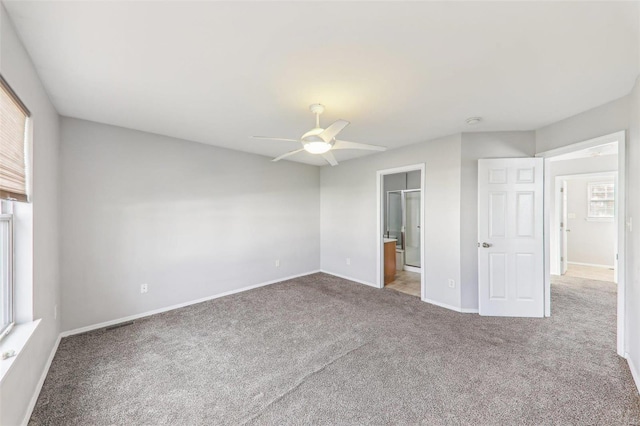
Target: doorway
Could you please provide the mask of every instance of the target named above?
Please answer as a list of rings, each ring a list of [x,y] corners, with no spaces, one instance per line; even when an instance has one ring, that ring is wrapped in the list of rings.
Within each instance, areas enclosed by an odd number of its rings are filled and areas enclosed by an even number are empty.
[[[378,269],[377,282],[380,289],[385,287],[424,299],[425,295],[425,287],[423,266],[424,252],[424,164],[377,171],[377,234],[378,248],[377,265]]]
[[[624,328],[625,318],[625,271],[624,267],[626,222],[625,217],[625,171],[626,133],[622,131],[541,153],[536,155],[545,159],[545,312],[545,316],[550,316],[552,309],[550,296],[552,275],[558,277],[571,269],[570,255],[568,247],[571,220],[568,216],[572,213],[569,207],[562,209],[565,202],[562,190],[556,188],[556,181],[561,189],[564,181],[569,181],[572,176],[583,175],[590,172],[589,170],[566,166],[569,160],[582,160],[583,165],[589,163],[593,167],[599,165],[601,168],[599,173],[608,172],[614,175],[613,220],[615,231],[614,254],[613,265],[615,273],[617,300],[617,353],[621,356],[625,356]],[[608,216],[612,204],[606,188],[601,187],[597,191],[605,194],[600,196],[601,200],[593,199]],[[571,188],[566,184],[565,189],[570,194]],[[562,175],[567,179],[555,180]],[[565,167],[559,167],[564,161]],[[606,161],[610,166],[603,165]],[[607,203],[597,203],[604,200]],[[592,167],[591,173],[595,173]]]
[[[553,169],[566,167],[566,164],[580,165],[581,159],[574,159],[561,162],[552,162],[551,173],[555,180],[555,198],[560,201],[556,206],[554,232],[558,234],[558,241],[559,268],[552,268],[551,275],[557,275],[617,283],[617,263],[615,258],[617,253],[616,208],[617,171],[557,176]],[[601,157],[601,161],[592,162],[592,167],[617,169],[617,151],[606,157]]]

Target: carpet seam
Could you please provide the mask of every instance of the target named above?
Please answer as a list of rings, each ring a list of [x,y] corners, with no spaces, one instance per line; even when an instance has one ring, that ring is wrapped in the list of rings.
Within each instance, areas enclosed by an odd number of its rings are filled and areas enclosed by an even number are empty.
[[[293,392],[297,389],[303,384],[311,377],[321,372],[331,365],[343,358],[358,350],[363,347],[369,344],[371,342],[366,342],[348,351],[334,359],[326,363],[319,368],[305,375],[299,382],[289,389],[280,395],[270,402],[257,413],[250,418],[240,424],[245,425],[254,420],[262,416],[267,409],[287,396]]]

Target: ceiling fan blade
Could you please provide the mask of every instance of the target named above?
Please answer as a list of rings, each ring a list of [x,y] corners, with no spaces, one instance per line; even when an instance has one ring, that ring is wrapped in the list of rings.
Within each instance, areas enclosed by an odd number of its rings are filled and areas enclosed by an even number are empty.
[[[280,138],[272,137],[256,136],[252,136],[250,137],[254,139],[271,140],[284,141],[299,142],[299,140],[295,139]]]
[[[350,124],[347,120],[337,120],[328,127],[321,133],[319,135],[326,143],[331,142],[346,126]]]
[[[338,163],[335,158],[333,154],[329,151],[326,152],[321,154],[325,159],[331,166],[335,166],[339,164]]]
[[[370,150],[377,151],[383,151],[387,150],[387,147],[380,146],[360,143],[345,141],[341,140],[337,140],[332,148],[333,150],[345,149]]]
[[[280,156],[273,159],[273,160],[271,161],[276,162],[282,159],[290,156],[302,151],[304,151],[304,147],[300,149],[288,152]]]

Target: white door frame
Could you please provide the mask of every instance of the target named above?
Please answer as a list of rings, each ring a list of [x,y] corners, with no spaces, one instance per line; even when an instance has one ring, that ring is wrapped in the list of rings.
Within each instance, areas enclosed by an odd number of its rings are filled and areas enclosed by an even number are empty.
[[[568,262],[568,236],[567,232],[568,220],[568,187],[567,180],[556,178],[555,186],[556,190],[556,205],[558,209],[556,217],[556,226],[551,229],[551,235],[555,231],[559,234],[557,240],[559,244],[558,249],[560,256],[558,275],[563,275],[567,272]],[[557,227],[558,223],[560,223],[561,227]]]
[[[555,177],[555,197],[556,201],[554,214],[556,221],[556,225],[562,221],[562,194],[560,190],[562,182],[575,179],[600,178],[614,178],[616,193],[618,185],[618,173],[615,169],[611,171],[595,172],[589,172],[577,174],[563,175],[559,175]],[[562,241],[560,237],[560,229],[558,225],[550,229],[550,234],[556,237],[555,240],[558,245],[558,253],[561,254],[563,253]],[[614,221],[616,225],[616,230],[620,219],[619,218],[620,213],[618,205],[619,197],[615,197],[615,208]],[[550,265],[554,265],[554,270],[559,271],[562,275],[562,266],[560,258],[550,260]],[[617,276],[618,262],[614,262],[614,267],[616,278]],[[617,251],[617,232],[616,234],[616,241],[614,249],[614,256]],[[567,224],[565,222],[565,229]],[[549,240],[551,244],[552,239]]]
[[[384,225],[382,222],[382,209],[385,208],[384,202],[385,198],[383,193],[384,189],[384,176],[394,174],[415,171],[420,171],[420,194],[421,198],[420,219],[420,248],[421,270],[421,300],[425,301],[426,297],[425,262],[424,263],[425,243],[425,198],[424,194],[425,182],[425,163],[410,165],[377,171],[376,177],[377,195],[377,226],[375,235],[377,243],[376,270],[376,282],[379,289],[384,287],[384,250],[383,240],[384,230]]]
[[[626,204],[626,130],[617,132],[592,139],[536,154],[536,157],[541,157],[545,159],[545,176],[544,183],[545,189],[544,193],[545,203],[544,209],[545,233],[545,316],[551,316],[550,285],[550,197],[555,196],[550,192],[551,178],[549,173],[552,157],[613,142],[618,142],[618,218],[618,252],[617,267],[618,271],[617,298],[617,354],[625,358],[626,343],[625,338],[625,311],[626,295],[625,250],[627,221]]]

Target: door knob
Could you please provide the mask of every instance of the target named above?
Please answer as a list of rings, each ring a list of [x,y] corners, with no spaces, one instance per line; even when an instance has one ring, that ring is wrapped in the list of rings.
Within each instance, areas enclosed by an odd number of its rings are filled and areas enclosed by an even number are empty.
[[[488,248],[492,246],[492,244],[484,242],[482,244],[483,249],[484,248]]]

